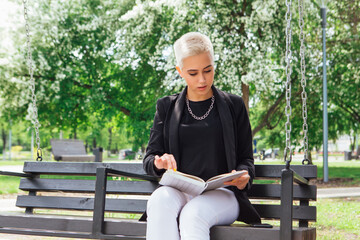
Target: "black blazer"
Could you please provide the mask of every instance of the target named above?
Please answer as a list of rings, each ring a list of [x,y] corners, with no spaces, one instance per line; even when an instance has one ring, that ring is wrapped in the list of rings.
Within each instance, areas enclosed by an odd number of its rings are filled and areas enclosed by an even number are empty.
[[[251,179],[243,191],[234,186],[228,188],[234,192],[239,204],[240,209],[240,213],[237,220],[249,223],[261,223],[260,216],[250,202],[247,196],[246,191],[250,189],[255,173],[252,144],[252,137],[251,128],[247,112],[243,101],[241,97],[221,91],[212,86],[213,92],[219,113],[223,131],[224,144],[228,169],[229,172],[234,169],[239,170],[248,170]],[[163,155],[164,153],[173,154],[176,160],[180,159],[179,154],[178,129],[185,103],[187,87],[180,93],[168,96],[162,98],[157,101],[156,110],[153,126],[150,132],[150,138],[143,162],[145,171],[151,175],[160,177],[166,170],[155,171],[154,161],[155,155]],[[146,217],[146,212],[141,219],[143,221]],[[177,166],[182,165],[178,161]]]

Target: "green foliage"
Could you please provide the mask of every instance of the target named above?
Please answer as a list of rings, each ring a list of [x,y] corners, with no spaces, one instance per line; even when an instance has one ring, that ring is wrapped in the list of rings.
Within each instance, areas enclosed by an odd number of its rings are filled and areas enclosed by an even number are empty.
[[[208,35],[214,44],[216,59],[215,85],[236,94],[243,94],[242,86],[249,86],[249,113],[255,136],[260,138],[259,145],[275,148],[284,146],[285,100],[284,96],[285,2],[270,0],[232,1],[228,0],[138,1],[127,0],[115,1],[91,1],[87,0],[59,1],[41,0],[29,3],[29,19],[31,32],[39,115],[41,126],[41,144],[49,151],[49,139],[59,137],[61,131],[64,138],[81,138],[90,146],[100,146],[113,151],[131,146],[136,150],[145,148],[155,110],[156,99],[181,90],[185,83],[177,75],[172,47],[175,40],[188,31],[199,31]],[[360,119],[359,78],[359,23],[356,18],[359,14],[360,4],[348,0],[329,2],[328,27],[328,46],[329,138],[334,139],[343,134],[354,134],[358,132]],[[31,112],[28,84],[29,78],[25,60],[24,29],[15,25],[17,31],[13,32],[12,40],[17,47],[17,53],[0,50],[0,58],[7,58],[10,65],[0,63],[0,130],[10,128],[6,125],[13,120],[14,135],[25,149],[29,149]],[[322,143],[321,33],[319,8],[313,0],[305,3],[306,74],[308,103],[309,147],[319,149]],[[299,148],[303,139],[299,54],[299,34],[297,4],[293,3],[293,34],[292,49],[293,53],[292,96],[292,144]]]

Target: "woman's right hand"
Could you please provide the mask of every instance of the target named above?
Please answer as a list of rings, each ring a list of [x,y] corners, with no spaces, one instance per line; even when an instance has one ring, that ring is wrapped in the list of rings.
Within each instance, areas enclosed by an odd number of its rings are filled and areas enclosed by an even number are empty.
[[[177,167],[175,159],[173,155],[165,153],[165,154],[160,157],[157,155],[156,154],[154,163],[156,168],[159,169],[174,169],[176,172]]]

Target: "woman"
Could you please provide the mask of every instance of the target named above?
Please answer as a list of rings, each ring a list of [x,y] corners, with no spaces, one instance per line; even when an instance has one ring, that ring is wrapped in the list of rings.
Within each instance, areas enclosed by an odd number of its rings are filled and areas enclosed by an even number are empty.
[[[194,239],[198,240],[209,239],[210,228],[215,225],[228,225],[238,220],[250,223],[260,223],[260,217],[247,198],[246,191],[250,188],[254,174],[251,129],[246,109],[241,97],[223,92],[213,86],[214,74],[214,56],[212,44],[207,36],[196,32],[191,32],[184,35],[175,42],[174,47],[177,64],[176,68],[181,77],[185,79],[187,85],[181,93],[162,98],[157,101],[156,112],[144,161],[144,169],[148,174],[160,177],[167,169],[177,169],[182,172],[198,176],[205,180],[213,176],[233,171],[246,170],[246,174],[230,182],[226,182],[227,187],[206,192],[198,196],[194,197],[167,186],[162,186],[155,190],[148,201],[147,210],[147,240],[161,240]]]

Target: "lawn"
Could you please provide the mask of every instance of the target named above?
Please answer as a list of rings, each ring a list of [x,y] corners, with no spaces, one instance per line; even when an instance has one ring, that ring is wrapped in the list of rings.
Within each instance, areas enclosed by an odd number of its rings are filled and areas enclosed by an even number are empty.
[[[20,178],[17,177],[1,176],[0,177],[0,194],[9,194],[18,193],[19,191],[18,186],[19,188]]]
[[[317,229],[317,239],[322,240],[355,240],[360,239],[360,198],[345,198],[343,199],[321,199],[317,200],[316,204],[317,208],[317,222],[313,224]]]
[[[355,198],[329,199],[319,199],[311,204],[317,206],[317,223],[310,223],[310,226],[316,227],[317,237],[318,240],[356,240],[360,239],[360,198],[359,197]],[[279,226],[279,221],[266,220],[263,222],[271,224],[275,226]],[[298,226],[298,222],[294,221],[292,226]]]
[[[11,161],[5,160],[7,161],[0,161],[0,166],[7,166],[12,165],[10,166],[18,165],[22,166],[24,162],[25,161],[19,160],[15,160]]]

